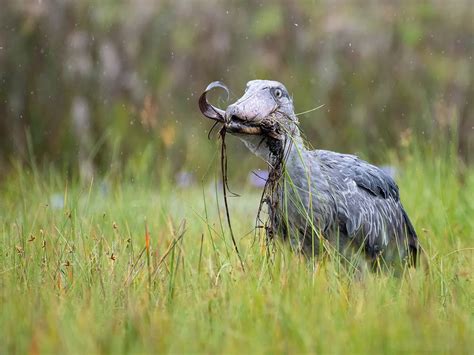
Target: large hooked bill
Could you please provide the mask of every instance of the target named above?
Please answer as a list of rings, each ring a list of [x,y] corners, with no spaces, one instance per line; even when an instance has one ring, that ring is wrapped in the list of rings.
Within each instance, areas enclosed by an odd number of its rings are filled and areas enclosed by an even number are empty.
[[[236,133],[254,135],[261,135],[265,133],[261,127],[248,124],[242,121],[237,121],[229,119],[226,119],[225,111],[214,106],[210,104],[207,100],[207,93],[214,89],[219,88],[224,90],[227,95],[227,100],[229,97],[229,90],[221,81],[215,81],[210,83],[202,94],[199,99],[199,107],[202,114],[206,117],[224,125],[226,131],[230,133]]]

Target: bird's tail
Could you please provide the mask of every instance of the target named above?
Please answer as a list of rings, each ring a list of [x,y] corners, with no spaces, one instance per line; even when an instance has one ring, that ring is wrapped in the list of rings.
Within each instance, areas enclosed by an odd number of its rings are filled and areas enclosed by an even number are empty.
[[[409,265],[416,267],[420,256],[420,251],[421,249],[416,232],[407,214],[403,208],[403,214],[405,222],[406,228],[406,234],[409,254],[408,259]]]

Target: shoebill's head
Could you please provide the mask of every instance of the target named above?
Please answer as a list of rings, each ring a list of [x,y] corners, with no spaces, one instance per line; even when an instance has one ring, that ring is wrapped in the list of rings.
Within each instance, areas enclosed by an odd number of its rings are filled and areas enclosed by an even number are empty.
[[[200,98],[199,105],[203,115],[224,125],[226,132],[239,137],[252,152],[266,161],[271,162],[273,156],[278,154],[292,138],[299,137],[298,120],[294,113],[293,101],[284,85],[280,82],[267,80],[253,80],[248,82],[243,96],[234,103],[228,106],[225,111],[210,105],[207,101],[206,94],[214,88],[219,87],[224,89],[228,94],[228,88],[216,81],[210,84]]]

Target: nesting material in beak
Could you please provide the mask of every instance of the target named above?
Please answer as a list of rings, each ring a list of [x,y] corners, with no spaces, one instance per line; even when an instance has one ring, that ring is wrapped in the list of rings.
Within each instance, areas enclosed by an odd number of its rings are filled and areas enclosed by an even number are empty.
[[[257,142],[255,148],[257,150],[265,140],[267,147],[264,149],[268,150],[266,161],[269,163],[270,169],[269,176],[265,183],[264,189],[257,214],[257,220],[261,221],[260,215],[264,204],[268,204],[269,220],[265,225],[269,239],[268,240],[272,239],[275,232],[277,203],[275,192],[279,183],[283,172],[284,156],[284,144],[285,138],[284,131],[275,117],[273,111],[275,110],[270,110],[268,114],[255,120],[253,114],[249,116],[240,115],[235,104],[228,107],[226,111],[218,108],[210,104],[207,100],[207,93],[216,88],[220,88],[226,91],[228,98],[229,94],[229,90],[223,83],[216,81],[209,84],[199,99],[199,107],[202,114],[216,123],[223,125],[220,131],[221,141],[221,169],[223,184],[224,205],[228,224],[235,251],[241,263],[242,269],[244,269],[244,265],[237,246],[232,229],[227,198],[227,159],[225,137],[227,132],[241,136],[251,135],[253,140]],[[274,158],[271,163],[268,157],[271,152]],[[261,108],[259,105],[255,108]]]
[[[232,119],[232,117],[226,117],[226,111],[218,108],[210,104],[207,100],[207,93],[216,88],[220,88],[224,90],[229,98],[229,90],[224,84],[218,81],[214,81],[208,85],[202,94],[199,99],[199,107],[202,114],[206,117],[224,125],[226,131],[232,134],[264,135],[265,134],[271,136],[271,130],[268,129],[268,125],[263,124],[262,126],[252,125],[251,123]]]

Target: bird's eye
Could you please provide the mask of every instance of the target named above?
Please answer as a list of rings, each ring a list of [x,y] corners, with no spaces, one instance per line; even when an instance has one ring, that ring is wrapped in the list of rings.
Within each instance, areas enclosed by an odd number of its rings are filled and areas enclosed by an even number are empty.
[[[283,95],[283,94],[282,90],[277,88],[277,89],[274,90],[274,96],[278,99],[280,99]]]

